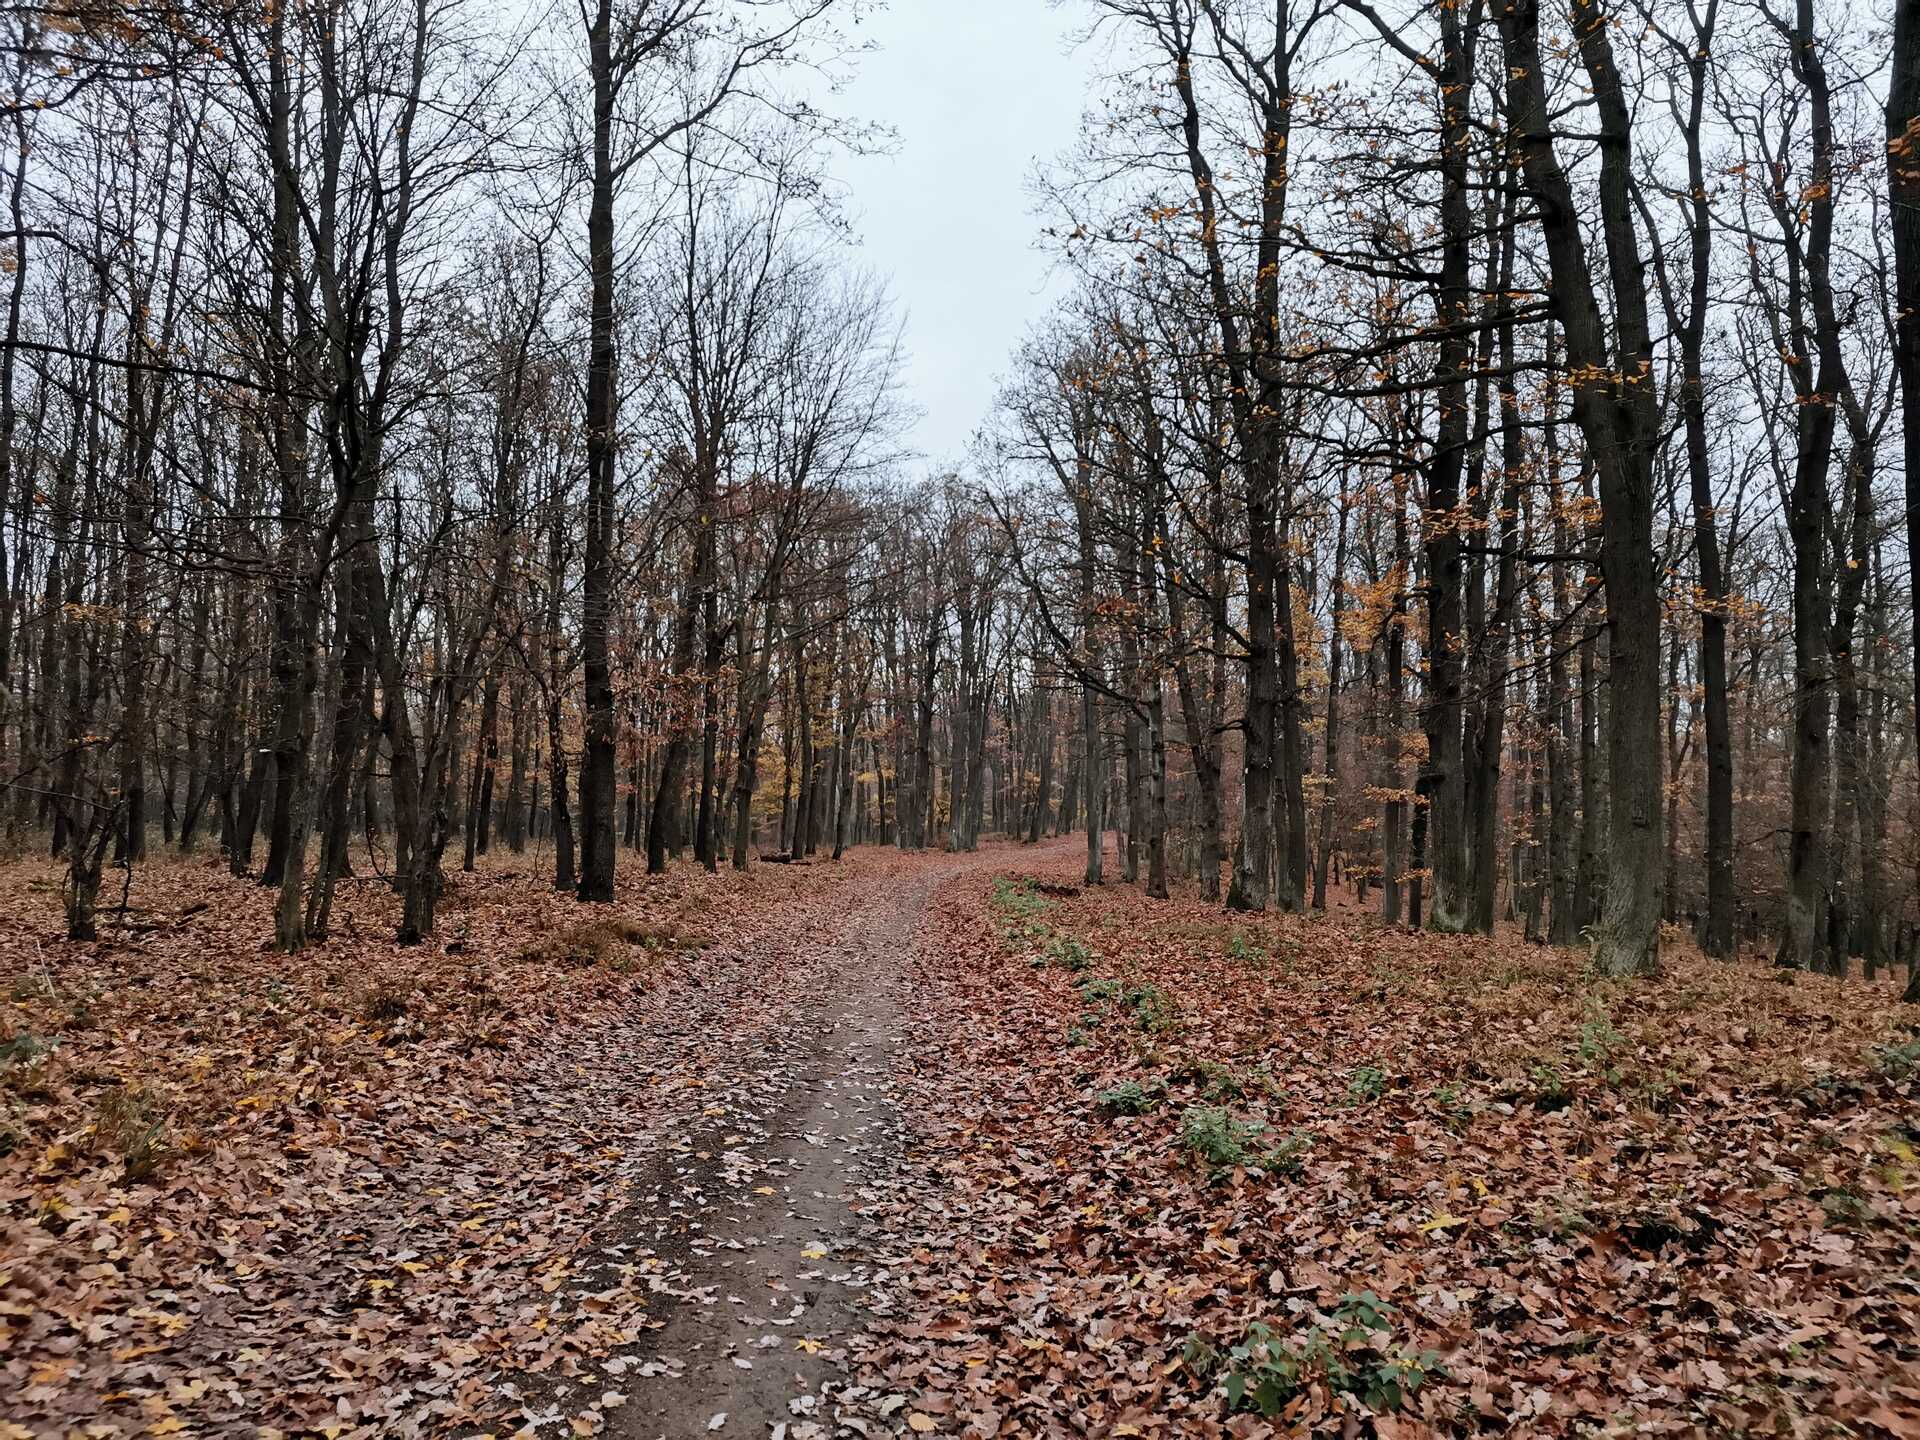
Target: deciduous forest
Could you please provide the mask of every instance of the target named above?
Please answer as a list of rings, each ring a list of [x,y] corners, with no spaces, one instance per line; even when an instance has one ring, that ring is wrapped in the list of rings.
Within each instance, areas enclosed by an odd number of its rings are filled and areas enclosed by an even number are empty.
[[[956,454],[926,453],[917,356],[942,354],[862,235],[871,160],[921,163],[856,82],[937,9],[918,0],[22,0],[0,24],[0,1437],[392,1435],[1914,1436],[1920,1421],[1920,0],[995,0],[991,46],[1065,45],[1087,78],[1077,125],[977,165],[1019,179],[1045,275]],[[915,75],[950,124],[999,102]],[[960,174],[937,230],[963,252],[976,225]]]

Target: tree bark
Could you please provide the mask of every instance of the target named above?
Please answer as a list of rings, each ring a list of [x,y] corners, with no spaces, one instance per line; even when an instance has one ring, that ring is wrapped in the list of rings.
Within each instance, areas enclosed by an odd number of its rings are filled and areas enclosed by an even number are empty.
[[[616,334],[614,319],[615,247],[615,167],[613,150],[616,92],[613,50],[613,0],[595,0],[588,36],[593,105],[592,173],[587,238],[590,291],[585,440],[587,481],[581,644],[585,683],[584,742],[580,779],[580,869],[577,897],[584,902],[607,903],[613,901],[616,854],[616,768],[614,703],[609,648],[614,563],[617,424],[615,384]]]
[[[1610,708],[1607,741],[1610,800],[1607,896],[1594,947],[1593,966],[1604,975],[1652,974],[1659,965],[1661,798],[1659,755],[1661,601],[1653,547],[1653,462],[1660,432],[1644,274],[1631,211],[1631,121],[1612,52],[1608,14],[1592,0],[1575,0],[1573,32],[1595,102],[1601,142],[1598,184],[1602,231],[1614,310],[1611,327],[1602,319],[1578,211],[1553,143],[1540,47],[1538,0],[1515,0],[1500,12],[1508,107],[1525,186],[1539,210],[1550,265],[1553,310],[1567,348],[1574,413],[1597,471],[1602,507],[1602,564],[1608,599]]]

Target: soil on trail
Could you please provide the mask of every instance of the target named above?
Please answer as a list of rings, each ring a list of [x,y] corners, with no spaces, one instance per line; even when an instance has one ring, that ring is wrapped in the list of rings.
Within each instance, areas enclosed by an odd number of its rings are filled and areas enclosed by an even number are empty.
[[[798,1440],[836,1428],[834,1410],[856,1401],[893,1430],[906,1399],[828,1384],[849,1371],[847,1344],[883,1317],[903,1261],[862,1217],[907,1188],[895,1083],[920,984],[913,958],[930,897],[949,882],[978,887],[1015,852],[999,844],[971,857],[858,849],[841,861],[622,877],[615,907],[582,906],[544,884],[542,856],[501,856],[450,880],[439,932],[427,946],[395,946],[393,897],[370,880],[344,891],[335,938],[290,965],[259,942],[272,929],[271,894],[211,857],[165,857],[130,877],[129,923],[86,945],[63,940],[58,878],[43,862],[0,869],[0,1037],[14,1036],[0,1063],[0,1366],[0,1435],[326,1433],[348,1440],[433,1434],[773,1435]]]
[[[1891,979],[1844,982],[1676,951],[1658,979],[1596,982],[1576,950],[1393,930],[1348,903],[1321,917],[1227,914],[1186,887],[1160,901],[1122,883],[1082,887],[1079,838],[958,855],[857,850],[841,861],[622,877],[611,908],[550,891],[538,854],[452,877],[432,943],[397,947],[393,896],[372,878],[343,891],[337,936],[291,963],[263,947],[273,895],[207,856],[145,866],[101,942],[63,940],[57,877],[43,861],[0,869],[0,1202],[0,1439],[151,1434],[392,1440],[431,1435],[690,1437],[1141,1436],[1580,1434],[1920,1435],[1919,1010],[1894,1002]]]
[[[536,1425],[598,1410],[609,1434],[640,1440],[710,1433],[802,1440],[866,1427],[844,1402],[872,1398],[848,1380],[847,1342],[888,1309],[882,1284],[899,1259],[892,1238],[865,1215],[898,1189],[902,1127],[896,1084],[912,954],[930,897],[939,885],[1006,861],[992,849],[977,855],[925,857],[845,887],[830,924],[776,927],[736,948],[754,963],[725,994],[741,1041],[682,1087],[687,1093],[658,1130],[656,1158],[642,1161],[634,1192],[578,1286],[587,1293],[621,1275],[643,1277],[655,1323],[640,1342],[569,1381],[548,1380],[527,1386],[526,1417]],[[699,1044],[716,1006],[690,1007],[682,1036],[663,1036],[669,1053],[678,1038]]]

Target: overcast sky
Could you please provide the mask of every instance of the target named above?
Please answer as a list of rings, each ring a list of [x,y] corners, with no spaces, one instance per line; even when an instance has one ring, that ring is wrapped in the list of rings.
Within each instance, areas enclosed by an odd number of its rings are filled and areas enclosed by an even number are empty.
[[[845,115],[891,127],[899,134],[895,154],[844,159],[834,167],[847,184],[865,259],[887,278],[906,323],[908,398],[923,414],[909,441],[932,464],[963,459],[968,438],[988,413],[997,381],[1028,325],[1044,311],[1050,291],[1048,258],[1033,245],[1037,226],[1026,184],[1036,163],[1069,147],[1083,107],[1091,60],[1068,49],[1068,31],[1086,16],[1036,0],[895,0],[856,32],[878,43],[836,106]]]

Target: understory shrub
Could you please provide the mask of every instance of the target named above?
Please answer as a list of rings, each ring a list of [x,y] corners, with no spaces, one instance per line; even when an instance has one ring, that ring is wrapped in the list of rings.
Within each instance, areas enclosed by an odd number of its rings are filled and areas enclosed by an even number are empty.
[[[1081,940],[1069,935],[1054,935],[1047,943],[1042,953],[1045,961],[1073,973],[1080,973],[1089,969],[1095,957],[1092,951]]]
[[[1043,942],[1048,938],[1049,928],[1040,917],[1053,908],[1055,902],[1039,893],[1031,877],[1003,876],[994,877],[991,907],[997,917],[996,931],[1002,943],[1010,947]],[[1043,959],[1035,959],[1036,966],[1045,963]]]
[[[1897,1081],[1906,1079],[1920,1073],[1920,1035],[1903,1043],[1888,1043],[1876,1047],[1871,1058],[1872,1068],[1886,1078]]]
[[[1362,1065],[1350,1071],[1347,1095],[1349,1102],[1355,1104],[1369,1103],[1380,1098],[1384,1092],[1386,1080],[1384,1072],[1378,1067],[1371,1065]]]
[[[1263,1321],[1254,1322],[1224,1356],[1201,1336],[1189,1338],[1182,1359],[1204,1380],[1218,1379],[1229,1409],[1275,1418],[1303,1391],[1318,1384],[1335,1393],[1350,1396],[1376,1412],[1391,1412],[1402,1408],[1428,1380],[1443,1373],[1437,1351],[1417,1351],[1395,1339],[1394,1308],[1370,1291],[1344,1294],[1326,1321],[1289,1334]]]
[[[1096,1107],[1104,1114],[1110,1116],[1136,1116],[1144,1114],[1157,1107],[1165,1093],[1165,1085],[1158,1081],[1142,1082],[1130,1080],[1103,1091],[1096,1098]]]
[[[1254,1168],[1270,1176],[1289,1176],[1299,1174],[1313,1140],[1307,1132],[1297,1130],[1275,1144],[1268,1143],[1272,1131],[1261,1122],[1239,1119],[1222,1106],[1194,1105],[1183,1111],[1179,1141],[1183,1148],[1207,1164],[1216,1177],[1238,1167]]]
[[[1083,1028],[1097,1023],[1109,1013],[1120,1013],[1128,1016],[1142,1033],[1159,1034],[1171,1029],[1178,1019],[1177,1007],[1165,990],[1151,983],[1133,985],[1118,979],[1109,978],[1084,978],[1077,982],[1090,1011],[1081,1019]]]

